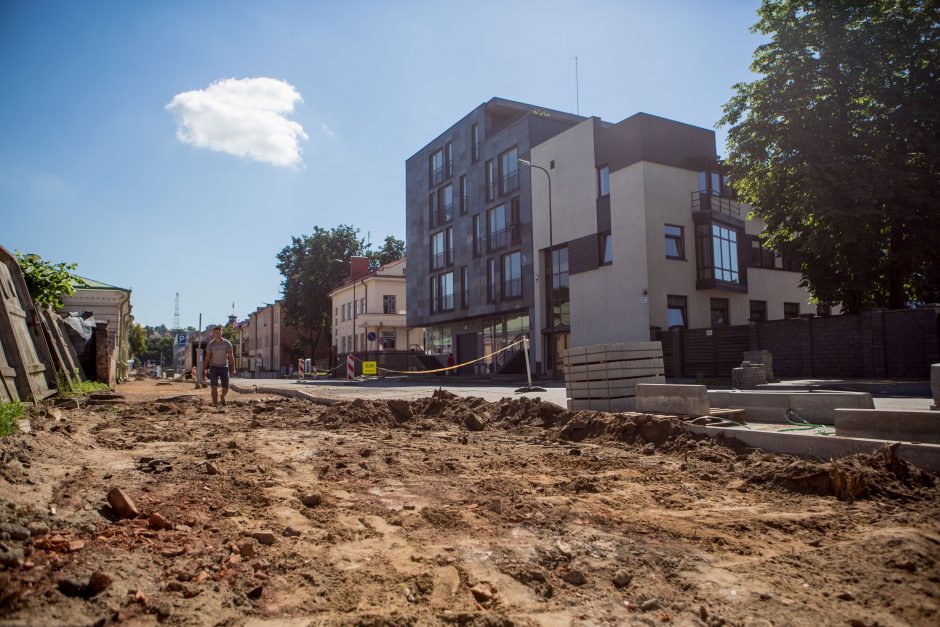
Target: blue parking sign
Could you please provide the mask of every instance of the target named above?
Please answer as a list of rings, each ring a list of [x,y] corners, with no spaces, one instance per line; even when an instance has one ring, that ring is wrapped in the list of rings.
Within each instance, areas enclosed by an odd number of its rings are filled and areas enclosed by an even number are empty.
[[[178,334],[177,337],[177,345],[180,346],[185,346],[186,344],[186,335],[184,334]]]

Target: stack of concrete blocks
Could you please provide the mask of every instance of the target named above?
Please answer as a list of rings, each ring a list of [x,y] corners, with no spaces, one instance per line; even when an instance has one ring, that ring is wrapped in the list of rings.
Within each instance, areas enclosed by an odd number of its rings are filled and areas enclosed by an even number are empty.
[[[775,380],[773,371],[772,358],[770,351],[764,350],[758,350],[756,351],[745,351],[743,354],[743,361],[753,364],[758,364],[763,366],[767,383]]]
[[[702,385],[670,384],[637,384],[636,389],[635,405],[638,412],[670,415],[699,417],[709,415],[710,411],[708,392],[706,386]]]
[[[732,384],[735,389],[752,389],[767,383],[766,372],[763,364],[755,364],[748,361],[743,361],[740,367],[732,369]]]
[[[635,409],[636,386],[643,383],[665,383],[661,342],[629,342],[568,349],[564,355],[567,400],[568,410],[592,410],[616,412],[631,411]]]

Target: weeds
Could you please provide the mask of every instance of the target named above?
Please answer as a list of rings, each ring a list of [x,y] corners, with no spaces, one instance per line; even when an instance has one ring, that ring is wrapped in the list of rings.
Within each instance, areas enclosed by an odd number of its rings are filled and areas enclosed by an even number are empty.
[[[60,398],[68,398],[80,395],[98,392],[105,392],[111,390],[107,384],[94,381],[82,381],[71,384],[62,377],[57,378],[57,396]]]
[[[25,408],[22,402],[17,400],[7,403],[0,403],[0,437],[10,435],[14,433],[18,430],[17,421],[24,414]]]

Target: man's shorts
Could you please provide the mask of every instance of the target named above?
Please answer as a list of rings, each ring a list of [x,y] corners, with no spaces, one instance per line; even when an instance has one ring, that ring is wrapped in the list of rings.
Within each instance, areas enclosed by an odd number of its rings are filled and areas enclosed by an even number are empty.
[[[210,385],[213,387],[217,387],[220,379],[224,389],[228,389],[229,385],[229,371],[227,366],[209,366],[209,373]]]

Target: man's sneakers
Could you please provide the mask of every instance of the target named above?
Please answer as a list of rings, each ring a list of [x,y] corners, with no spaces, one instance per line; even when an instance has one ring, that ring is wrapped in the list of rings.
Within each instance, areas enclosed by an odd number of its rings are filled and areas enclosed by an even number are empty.
[[[224,398],[220,400],[220,404],[223,406],[227,405],[226,404],[226,402]]]

